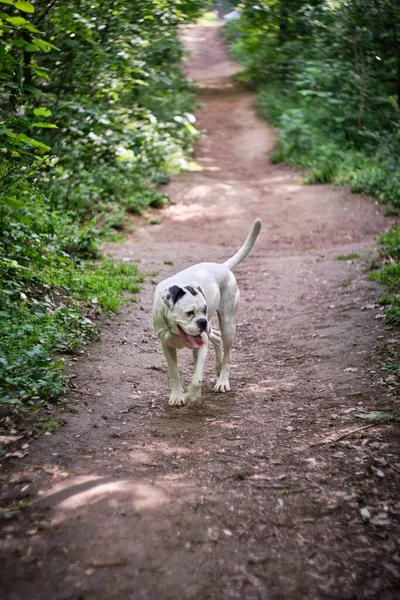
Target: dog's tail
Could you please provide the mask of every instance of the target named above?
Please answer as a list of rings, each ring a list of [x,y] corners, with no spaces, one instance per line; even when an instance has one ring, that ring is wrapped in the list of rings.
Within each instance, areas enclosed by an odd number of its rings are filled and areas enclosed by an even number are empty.
[[[233,256],[224,263],[222,264],[232,270],[241,262],[242,262],[252,249],[259,235],[261,228],[261,221],[259,218],[254,221],[252,228],[245,241],[243,245],[234,256]]]

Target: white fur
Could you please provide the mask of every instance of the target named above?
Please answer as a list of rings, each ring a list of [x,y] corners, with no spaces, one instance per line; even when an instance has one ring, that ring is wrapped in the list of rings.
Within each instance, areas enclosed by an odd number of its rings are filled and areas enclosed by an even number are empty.
[[[203,263],[194,265],[159,283],[155,291],[153,307],[153,320],[154,328],[161,341],[164,354],[167,361],[172,389],[168,404],[177,406],[199,401],[201,397],[201,387],[209,340],[213,344],[215,351],[215,367],[218,378],[214,390],[220,392],[230,391],[229,376],[231,357],[231,348],[236,334],[236,320],[239,303],[239,289],[232,271],[249,253],[257,240],[261,227],[261,219],[256,219],[244,244],[235,255],[222,264],[216,263]],[[194,373],[186,395],[184,396],[178,371],[177,350],[181,348],[193,349],[194,359]],[[221,332],[212,329],[211,320],[217,311]],[[194,348],[192,344],[199,345],[199,335],[203,340],[204,346]],[[174,296],[180,287],[179,299],[173,303]],[[199,323],[206,328],[202,333]],[[180,336],[179,327],[184,333]],[[188,338],[189,342],[185,341],[183,337]],[[193,291],[187,290],[188,285]]]

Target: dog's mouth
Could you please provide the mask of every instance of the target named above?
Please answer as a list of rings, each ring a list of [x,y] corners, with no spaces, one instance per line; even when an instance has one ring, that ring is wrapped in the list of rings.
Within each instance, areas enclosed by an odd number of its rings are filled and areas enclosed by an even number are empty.
[[[190,348],[196,349],[200,348],[204,345],[204,341],[202,337],[200,335],[196,336],[192,336],[188,334],[178,325],[178,329],[179,335],[183,341],[184,341],[189,344]]]

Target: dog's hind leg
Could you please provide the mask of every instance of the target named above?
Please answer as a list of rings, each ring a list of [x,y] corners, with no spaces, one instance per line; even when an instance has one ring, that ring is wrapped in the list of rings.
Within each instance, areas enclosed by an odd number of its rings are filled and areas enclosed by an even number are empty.
[[[201,400],[201,389],[202,385],[204,368],[206,360],[207,355],[208,345],[207,340],[202,347],[198,349],[193,350],[194,360],[194,370],[192,379],[190,384],[188,390],[187,394],[185,398],[185,403],[195,403]]]
[[[224,314],[221,312],[218,313],[223,347],[223,355],[220,374],[213,391],[222,392],[230,391],[229,377],[231,358],[231,349],[235,338],[236,330],[236,316],[238,307],[238,303],[235,303],[228,315]]]
[[[169,405],[174,406],[180,406],[185,404],[185,400],[180,379],[178,370],[177,357],[177,352],[175,348],[162,344],[162,348],[168,365],[169,374],[171,385],[171,394],[169,400]]]
[[[223,355],[222,348],[222,341],[220,331],[212,329],[209,334],[209,338],[213,345],[215,352],[215,369],[217,377],[220,375]]]

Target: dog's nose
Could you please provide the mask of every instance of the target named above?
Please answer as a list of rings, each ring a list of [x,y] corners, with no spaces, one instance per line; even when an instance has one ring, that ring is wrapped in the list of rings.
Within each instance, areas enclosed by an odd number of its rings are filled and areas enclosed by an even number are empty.
[[[200,331],[203,332],[207,330],[207,324],[208,324],[206,319],[199,319],[197,322],[197,326],[198,326]]]

